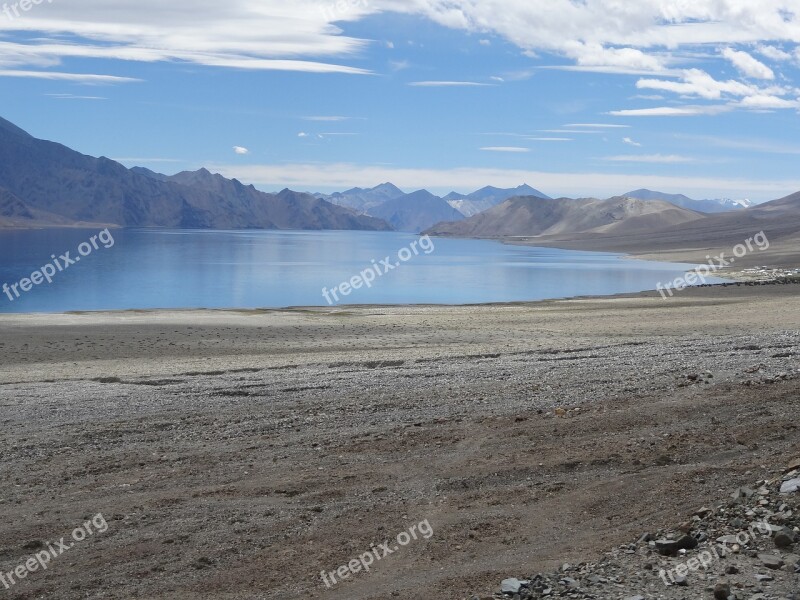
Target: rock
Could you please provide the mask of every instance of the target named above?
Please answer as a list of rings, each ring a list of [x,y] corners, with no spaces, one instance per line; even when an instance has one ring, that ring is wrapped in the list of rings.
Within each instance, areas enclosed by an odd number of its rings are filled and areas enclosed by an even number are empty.
[[[714,598],[717,600],[727,600],[731,595],[731,588],[729,584],[725,583],[717,583],[714,589]]]
[[[698,545],[698,540],[689,535],[685,535],[677,540],[671,540],[663,538],[655,541],[656,550],[661,554],[667,556],[676,554],[680,550],[687,550],[696,548]]]
[[[775,555],[771,554],[766,554],[762,553],[758,554],[758,558],[762,563],[766,567],[775,570],[781,569],[784,563],[780,556]]]
[[[674,583],[676,586],[687,587],[688,585],[688,580],[686,576],[676,575],[674,579]]]
[[[730,565],[726,568],[725,573],[731,575],[737,574],[740,572],[738,568],[734,565]]]
[[[784,472],[786,473],[791,472],[791,471],[800,469],[800,458],[797,458],[789,463],[787,467],[785,468]]]
[[[713,510],[707,507],[703,507],[694,512],[694,516],[697,516],[701,518],[704,518],[713,513]]]
[[[783,495],[784,494],[794,493],[800,491],[800,478],[796,478],[787,481],[782,484],[780,491]]]
[[[632,596],[625,599],[626,600],[645,600],[645,598],[644,597],[640,595],[635,595],[637,596]]]
[[[564,577],[566,578],[561,579],[561,583],[565,586],[571,588],[576,588],[578,587],[578,583],[575,579],[568,577]]]
[[[506,594],[513,595],[519,593],[525,582],[521,581],[516,578],[508,578],[510,579],[503,580],[501,584],[501,593]]]
[[[758,582],[767,582],[774,581],[773,577],[769,575],[757,574],[755,577]]]
[[[793,530],[788,528],[784,528],[776,534],[774,538],[774,542],[777,547],[783,549],[791,549],[796,540],[796,535]]]
[[[732,499],[736,502],[740,502],[747,499],[751,497],[755,494],[755,491],[747,487],[741,487],[736,490],[732,495]]]

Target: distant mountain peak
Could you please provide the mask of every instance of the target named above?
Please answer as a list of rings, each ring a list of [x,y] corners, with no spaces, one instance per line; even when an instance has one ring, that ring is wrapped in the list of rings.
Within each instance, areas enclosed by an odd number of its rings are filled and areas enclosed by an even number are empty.
[[[655,191],[647,189],[639,189],[627,193],[625,196],[645,201],[654,201],[658,200],[668,202],[677,206],[707,213],[715,213],[726,212],[746,208],[753,205],[747,200],[736,201],[727,199],[696,200],[682,194],[672,194]]]

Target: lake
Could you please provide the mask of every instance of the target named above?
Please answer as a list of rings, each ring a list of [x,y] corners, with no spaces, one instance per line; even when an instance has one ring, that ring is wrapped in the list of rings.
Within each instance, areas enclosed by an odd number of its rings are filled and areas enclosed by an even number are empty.
[[[110,236],[98,235],[98,230],[68,230],[0,231],[0,283],[8,286],[0,296],[0,312],[53,312],[118,309],[185,308],[268,308],[330,305],[323,295],[324,287],[331,304],[462,304],[537,300],[584,295],[602,295],[649,290],[685,274],[687,265],[629,260],[617,255],[504,245],[493,241],[426,238],[404,233],[277,231],[217,231],[142,229],[111,230]]]

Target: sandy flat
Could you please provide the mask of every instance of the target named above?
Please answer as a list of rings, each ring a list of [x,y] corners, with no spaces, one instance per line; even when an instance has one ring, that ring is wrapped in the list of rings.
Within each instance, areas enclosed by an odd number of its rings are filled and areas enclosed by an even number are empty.
[[[8,483],[0,493],[0,571],[14,569],[38,542],[62,536],[89,515],[104,513],[109,531],[82,543],[49,569],[23,580],[8,597],[200,598],[462,598],[494,592],[501,578],[587,557],[677,519],[731,487],[765,477],[800,453],[800,285],[691,289],[667,301],[654,294],[473,307],[363,307],[274,311],[190,311],[0,316],[1,479]],[[319,577],[424,519],[436,532],[390,555],[368,572],[327,589]]]

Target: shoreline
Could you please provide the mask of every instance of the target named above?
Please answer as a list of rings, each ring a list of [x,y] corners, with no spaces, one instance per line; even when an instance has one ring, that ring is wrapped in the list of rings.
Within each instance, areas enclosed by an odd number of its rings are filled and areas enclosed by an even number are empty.
[[[92,310],[70,310],[58,312],[0,312],[0,321],[14,317],[53,316],[72,316],[146,314],[183,313],[220,313],[249,314],[253,315],[268,313],[327,313],[346,312],[352,310],[410,309],[451,308],[497,308],[532,307],[540,304],[576,300],[592,300],[659,297],[658,290],[643,290],[636,292],[628,292],[600,295],[583,295],[548,298],[535,300],[509,301],[457,304],[433,304],[429,303],[411,304],[347,304],[331,306],[319,305],[302,305],[279,307],[243,307],[209,308],[205,307],[104,309]],[[683,293],[691,289],[725,288],[739,285],[800,285],[800,277],[794,280],[784,282],[779,278],[747,278],[743,272],[718,272],[713,276],[732,280],[727,282],[689,286],[678,293]]]

